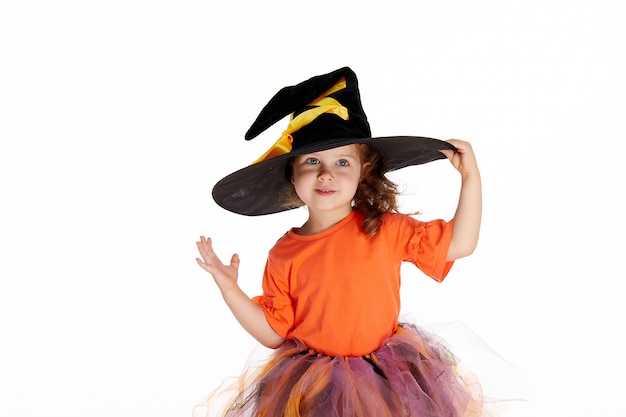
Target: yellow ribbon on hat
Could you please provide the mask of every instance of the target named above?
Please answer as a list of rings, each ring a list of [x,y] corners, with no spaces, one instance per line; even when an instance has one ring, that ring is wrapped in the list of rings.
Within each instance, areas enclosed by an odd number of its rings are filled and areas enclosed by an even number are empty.
[[[314,107],[301,113],[294,118],[292,113],[289,125],[274,145],[259,158],[252,163],[251,165],[270,159],[283,154],[288,153],[292,150],[292,145],[293,139],[291,134],[314,121],[318,117],[322,114],[327,113],[335,114],[345,120],[349,119],[348,109],[340,104],[340,103],[329,95],[346,87],[346,83],[345,78],[342,78],[332,87],[324,93],[317,99],[307,105]]]

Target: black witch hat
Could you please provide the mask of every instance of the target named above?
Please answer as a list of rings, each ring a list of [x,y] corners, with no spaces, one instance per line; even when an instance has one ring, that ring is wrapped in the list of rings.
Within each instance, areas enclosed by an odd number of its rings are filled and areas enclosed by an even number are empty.
[[[418,165],[445,158],[439,150],[456,150],[451,144],[437,139],[412,136],[396,136],[372,138],[369,124],[361,103],[356,74],[348,66],[329,73],[314,77],[294,86],[284,87],[269,101],[245,135],[245,140],[251,140],[285,116],[291,114],[290,123],[280,139],[262,156],[250,165],[223,178],[213,188],[213,198],[222,207],[232,212],[251,216],[275,213],[290,209],[283,206],[281,197],[291,184],[287,168],[291,157],[357,143],[365,143],[379,150],[383,160],[383,173],[412,165]]]

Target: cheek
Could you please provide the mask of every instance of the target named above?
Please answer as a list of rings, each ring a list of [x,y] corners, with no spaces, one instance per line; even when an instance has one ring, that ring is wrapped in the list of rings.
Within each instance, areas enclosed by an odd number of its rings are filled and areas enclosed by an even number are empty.
[[[299,169],[295,171],[294,170],[294,175],[292,177],[292,183],[296,183],[296,182],[300,183],[309,181],[313,178],[317,178],[317,174],[315,170],[311,169]]]
[[[351,183],[356,187],[359,183],[361,178],[359,172],[347,172],[342,175],[341,176],[341,180],[345,182],[346,183]]]
[[[294,187],[296,191],[300,188],[301,188],[310,181],[309,180],[310,175],[309,174],[308,176],[306,172],[299,171],[301,172],[294,173],[294,176],[292,176],[291,182]]]

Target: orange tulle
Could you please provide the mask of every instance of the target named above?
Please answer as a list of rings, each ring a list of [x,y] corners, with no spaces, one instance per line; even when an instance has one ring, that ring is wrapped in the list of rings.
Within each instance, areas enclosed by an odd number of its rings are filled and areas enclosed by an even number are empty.
[[[296,340],[287,340],[262,367],[252,367],[232,384],[222,386],[197,405],[193,412],[196,417],[216,416],[237,417],[343,417],[347,416],[374,417],[482,417],[491,415],[484,403],[481,386],[473,375],[463,368],[451,352],[432,335],[415,326],[403,325],[380,348],[368,355],[359,357],[325,356],[318,353]]]

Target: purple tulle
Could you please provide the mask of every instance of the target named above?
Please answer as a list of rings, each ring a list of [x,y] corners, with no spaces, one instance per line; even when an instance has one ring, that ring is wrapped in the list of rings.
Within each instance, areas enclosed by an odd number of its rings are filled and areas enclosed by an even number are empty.
[[[403,325],[372,354],[360,357],[327,356],[318,354],[298,341],[288,340],[274,352],[269,362],[258,373],[244,375],[232,386],[211,395],[196,407],[194,415],[199,416],[213,415],[218,398],[228,391],[235,390],[235,397],[226,404],[221,415],[229,417],[347,417],[475,417],[489,415],[483,402],[481,387],[471,373],[464,371],[452,353],[434,337],[423,330],[412,325]]]

